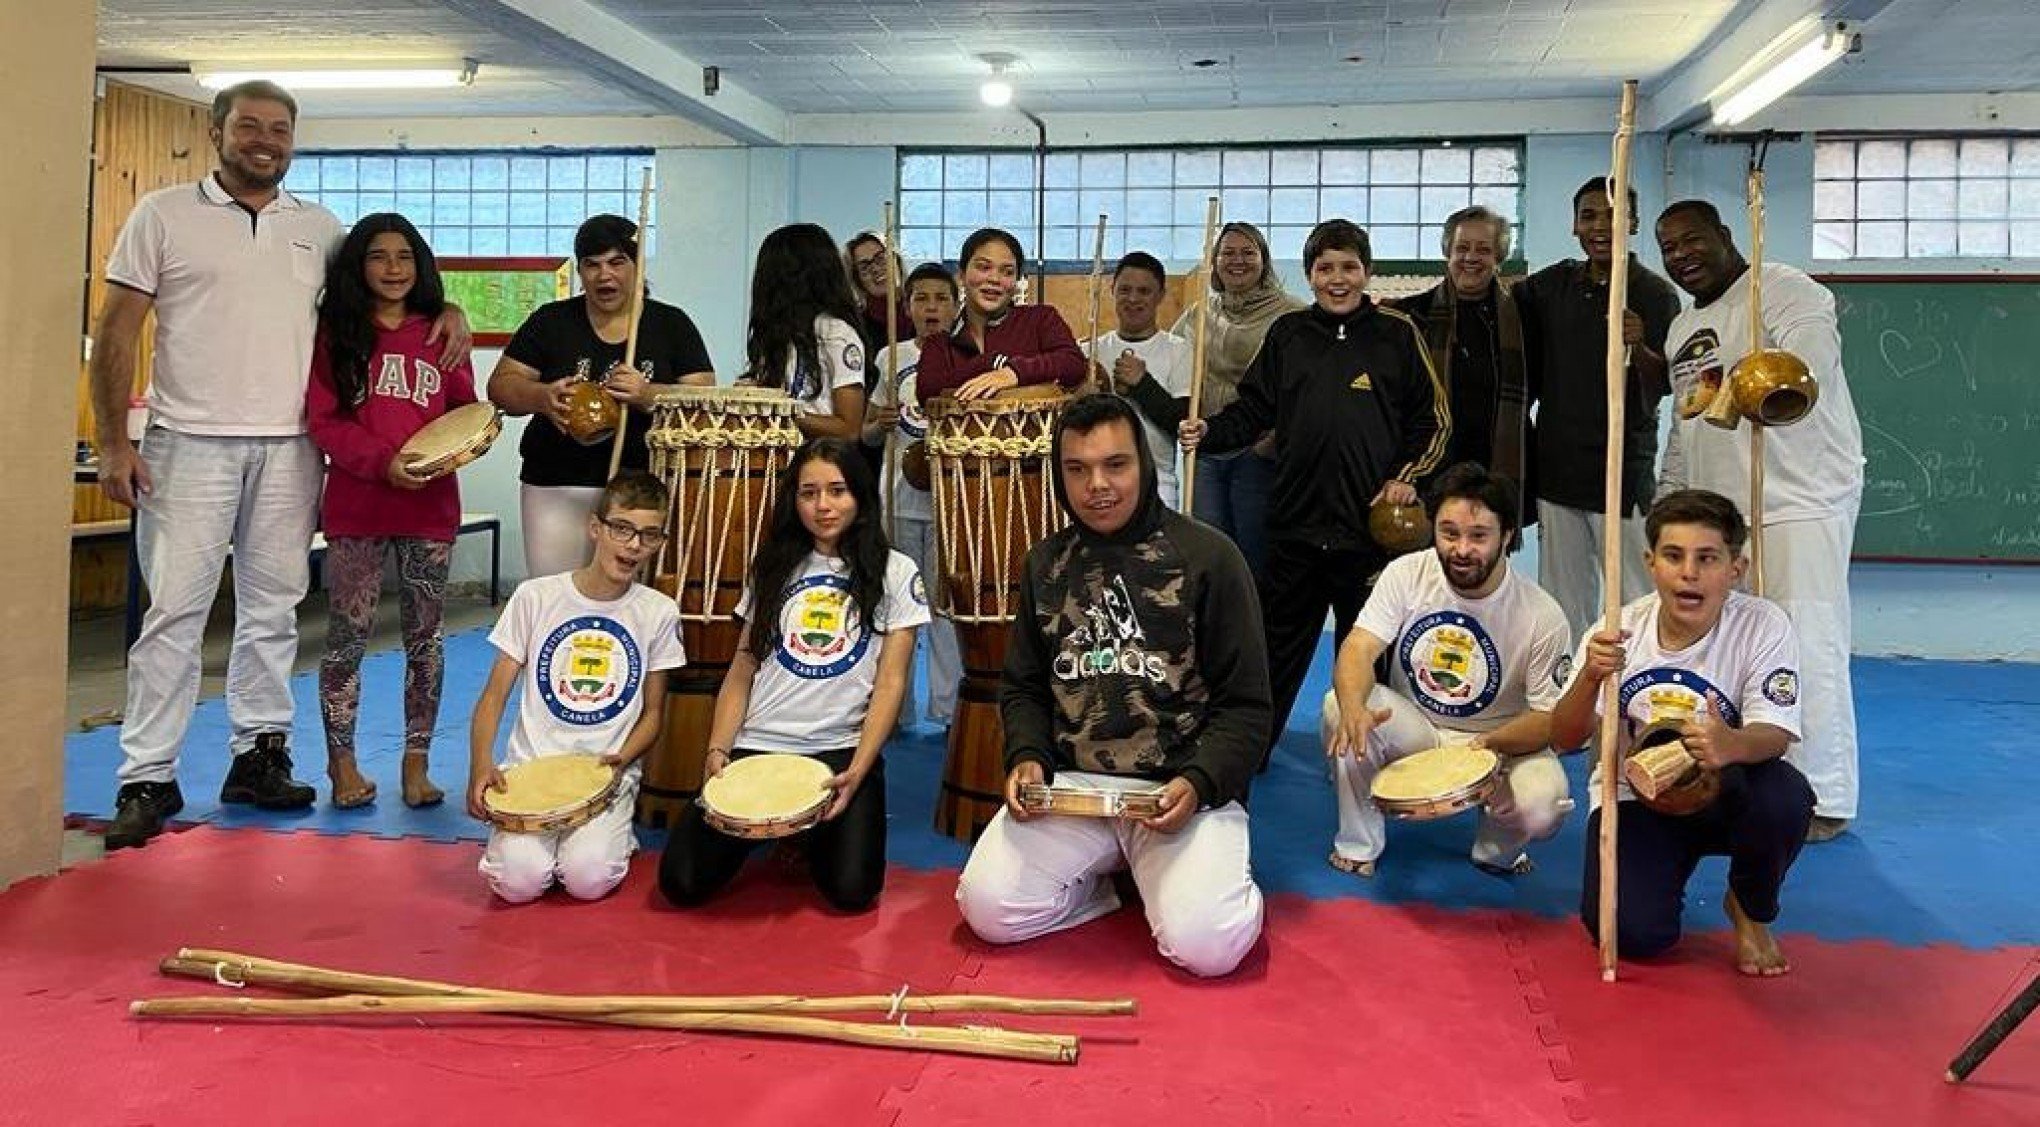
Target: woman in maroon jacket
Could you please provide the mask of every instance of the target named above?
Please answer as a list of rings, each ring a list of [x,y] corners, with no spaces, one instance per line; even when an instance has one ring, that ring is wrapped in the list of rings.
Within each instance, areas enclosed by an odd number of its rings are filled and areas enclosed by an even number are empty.
[[[1061,313],[1047,304],[1019,306],[1013,303],[1024,268],[1024,256],[1017,238],[1004,230],[988,228],[976,231],[964,243],[959,257],[963,305],[961,314],[949,332],[922,339],[916,388],[923,403],[945,394],[961,399],[985,398],[1016,386],[1055,383],[1072,390],[1085,379],[1086,361]]]
[[[360,691],[358,670],[377,607],[385,552],[397,557],[406,661],[403,798],[412,807],[434,805],[444,797],[427,775],[427,756],[437,716],[443,674],[442,603],[460,512],[458,485],[451,475],[428,481],[413,475],[401,454],[402,445],[423,426],[457,406],[476,401],[472,370],[466,361],[443,372],[437,366],[440,349],[426,347],[427,332],[446,302],[434,255],[413,225],[400,215],[380,212],[357,222],[329,266],[307,396],[309,434],[331,462],[322,505],[322,529],[329,541],[324,573],[331,601],[327,644],[320,671],[320,691],[334,806],[348,809],[374,801],[377,786],[362,777],[355,759],[355,731]]]

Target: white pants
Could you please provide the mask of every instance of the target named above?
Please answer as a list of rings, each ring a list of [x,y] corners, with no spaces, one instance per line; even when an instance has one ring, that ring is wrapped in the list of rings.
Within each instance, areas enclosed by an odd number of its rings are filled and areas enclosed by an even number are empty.
[[[624,779],[611,803],[595,819],[562,833],[519,833],[497,830],[490,836],[478,867],[496,896],[517,905],[537,899],[557,880],[569,895],[583,901],[601,899],[623,881],[636,845],[632,822],[639,780],[633,775]]]
[[[934,723],[946,723],[953,717],[961,673],[960,653],[954,628],[947,618],[937,616],[920,629],[918,644],[925,646],[928,656],[928,680],[925,718]],[[895,537],[893,547],[915,560],[920,569],[925,590],[933,592],[940,581],[933,518],[899,517],[893,521]],[[915,715],[916,694],[911,678],[901,705],[900,724],[912,723]]]
[[[1578,509],[1539,500],[1539,584],[1559,602],[1575,638],[1582,637],[1602,621],[1601,588],[1603,515],[1599,512]],[[1621,601],[1626,604],[1649,593],[1653,585],[1642,560],[1648,548],[1642,517],[1625,517],[1621,522]]]
[[[294,710],[290,681],[298,646],[296,611],[309,586],[309,553],[323,477],[322,458],[308,437],[228,438],[180,434],[159,426],[146,433],[140,454],[155,484],[136,515],[136,553],[151,602],[128,660],[121,782],[171,781],[200,686],[204,627],[232,547],[235,616],[225,692],[230,724],[230,750],[236,755],[249,749],[260,732],[292,730]]]
[[[520,513],[527,578],[537,578],[575,570],[587,563],[592,553],[587,521],[603,493],[600,487],[552,487],[523,484],[520,488]]]
[[[1368,697],[1368,708],[1391,711],[1389,722],[1372,727],[1364,756],[1343,755],[1331,762],[1339,824],[1333,852],[1357,861],[1375,861],[1385,849],[1385,817],[1372,800],[1371,784],[1384,766],[1409,754],[1446,744],[1465,744],[1475,734],[1436,727],[1416,703],[1377,684]],[[1574,804],[1569,795],[1569,784],[1557,755],[1548,749],[1524,756],[1503,756],[1502,777],[1488,804],[1482,807],[1470,858],[1479,864],[1507,868],[1519,857],[1528,843],[1555,835]],[[1321,739],[1326,747],[1341,718],[1335,694],[1326,692],[1321,713]]]
[[[1848,572],[1856,514],[1853,510],[1830,517],[1765,525],[1765,595],[1781,606],[1792,620],[1798,640],[1803,738],[1789,748],[1786,756],[1808,779],[1816,796],[1816,814],[1830,817],[1855,818],[1858,804],[1858,752],[1850,665],[1852,627]]]
[[[1195,814],[1180,832],[1164,835],[1127,820],[1049,815],[1019,823],[1001,808],[973,849],[958,884],[957,898],[964,920],[981,939],[996,944],[1015,943],[1087,922],[1116,910],[1121,906],[1109,875],[1123,867],[1130,868],[1160,953],[1194,975],[1213,977],[1231,973],[1258,939],[1264,918],[1263,896],[1251,877],[1247,811],[1236,802]],[[1128,789],[1152,787],[1149,781],[1077,772],[1060,772],[1057,784]]]

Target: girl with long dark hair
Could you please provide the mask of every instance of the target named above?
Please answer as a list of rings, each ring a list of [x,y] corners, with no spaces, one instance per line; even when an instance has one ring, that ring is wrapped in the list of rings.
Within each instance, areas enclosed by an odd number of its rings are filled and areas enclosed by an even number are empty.
[[[753,274],[750,316],[746,342],[747,380],[759,386],[782,389],[802,405],[797,423],[806,437],[858,438],[864,415],[866,346],[856,325],[861,316],[831,235],[819,225],[804,223],[779,227],[761,241]]]
[[[979,229],[964,241],[959,256],[962,312],[951,331],[923,339],[916,388],[923,402],[945,394],[960,399],[986,398],[1021,385],[1057,384],[1071,390],[1084,381],[1088,365],[1066,321],[1051,304],[1016,305],[1026,263],[1019,239],[1000,228]]]
[[[744,624],[742,638],[718,697],[704,769],[712,779],[734,759],[761,753],[811,755],[829,766],[834,797],[820,825],[806,832],[810,873],[826,901],[842,911],[870,908],[882,889],[885,861],[884,743],[894,729],[907,686],[917,627],[930,621],[925,586],[912,560],[888,546],[875,479],[852,441],[822,437],[800,448],[782,478],[768,534],[754,558],[737,614]],[[661,861],[660,884],[669,900],[682,906],[702,903],[734,877],[753,844],[711,828],[696,807],[685,809]]]
[[[307,395],[309,435],[330,461],[320,516],[328,547],[323,571],[331,602],[327,643],[320,670],[320,693],[334,806],[348,809],[374,801],[377,786],[363,777],[356,762],[355,735],[360,693],[358,670],[377,609],[385,554],[397,558],[406,662],[402,783],[404,802],[413,807],[437,804],[444,796],[427,775],[428,753],[438,711],[443,672],[442,603],[460,512],[459,486],[452,475],[428,481],[415,475],[400,453],[405,442],[427,423],[476,398],[472,369],[466,361],[441,370],[439,347],[426,345],[434,321],[445,308],[444,289],[433,253],[415,227],[400,214],[378,212],[356,222],[329,265]]]

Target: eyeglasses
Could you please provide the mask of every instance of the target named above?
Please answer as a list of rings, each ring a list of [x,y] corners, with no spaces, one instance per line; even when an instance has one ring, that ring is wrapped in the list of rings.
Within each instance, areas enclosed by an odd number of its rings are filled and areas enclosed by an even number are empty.
[[[625,521],[599,519],[600,523],[606,531],[611,542],[625,546],[635,542],[649,549],[658,549],[668,540],[667,532],[657,528],[640,528]]]
[[[882,273],[885,269],[885,258],[882,254],[865,258],[853,260],[855,269],[858,273]]]

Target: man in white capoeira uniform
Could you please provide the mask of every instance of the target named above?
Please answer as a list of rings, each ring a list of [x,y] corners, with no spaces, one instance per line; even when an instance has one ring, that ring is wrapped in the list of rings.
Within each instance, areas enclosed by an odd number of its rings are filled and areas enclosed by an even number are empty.
[[[1508,566],[1507,548],[1515,538],[1519,498],[1514,484],[1471,461],[1448,468],[1434,484],[1434,551],[1411,552],[1396,559],[1384,570],[1337,655],[1333,690],[1323,698],[1322,733],[1336,794],[1340,822],[1329,862],[1342,871],[1370,877],[1385,846],[1385,819],[1370,797],[1373,781],[1387,763],[1447,743],[1486,747],[1501,757],[1501,780],[1482,811],[1470,858],[1479,868],[1499,874],[1529,872],[1526,844],[1555,835],[1572,803],[1564,770],[1550,746],[1550,716],[1568,677],[1572,633],[1555,598]],[[1388,653],[1389,685],[1376,684],[1375,664]]]
[[[1820,843],[1839,834],[1858,813],[1857,740],[1850,669],[1851,623],[1848,570],[1864,483],[1864,459],[1860,426],[1843,370],[1836,306],[1831,292],[1795,267],[1768,262],[1763,268],[1761,297],[1764,347],[1788,350],[1804,362],[1819,385],[1818,399],[1806,418],[1767,433],[1762,533],[1765,538],[1764,595],[1788,613],[1798,642],[1806,734],[1785,755],[1810,781],[1818,801],[1807,840]],[[1675,414],[1661,474],[1660,495],[1688,487],[1714,491],[1745,507],[1750,496],[1750,427],[1722,430],[1697,415],[1750,348],[1750,270],[1715,208],[1702,200],[1672,203],[1660,216],[1655,229],[1667,274],[1696,301],[1676,318],[1667,339]]]
[[[974,933],[992,943],[1012,943],[1088,922],[1120,907],[1111,874],[1129,868],[1160,953],[1193,974],[1216,977],[1231,972],[1257,941],[1263,921],[1263,898],[1251,875],[1245,796],[1272,724],[1269,676],[1254,582],[1239,551],[1221,534],[1165,507],[1158,494],[1155,461],[1132,402],[1101,393],[1073,400],[1058,419],[1051,455],[1057,497],[1072,523],[1029,551],[1000,691],[1007,771],[1006,799],[972,852],[956,891],[962,914]],[[1020,786],[1046,782],[1070,787],[1162,790],[1160,813],[1136,820],[1028,813],[1017,800]]]

